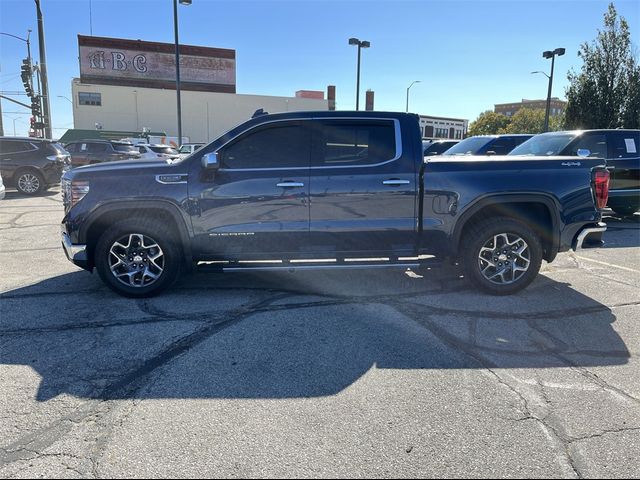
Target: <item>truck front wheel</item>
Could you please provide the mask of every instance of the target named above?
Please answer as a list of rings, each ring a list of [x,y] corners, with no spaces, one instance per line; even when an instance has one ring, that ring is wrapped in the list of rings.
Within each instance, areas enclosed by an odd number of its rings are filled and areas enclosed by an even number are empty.
[[[95,266],[102,280],[113,290],[122,295],[135,298],[152,296],[169,287],[177,278],[181,269],[181,257],[175,240],[167,230],[166,225],[145,219],[130,219],[116,223],[109,227],[96,244],[94,255]]]
[[[532,282],[540,270],[542,259],[542,248],[539,236],[526,225],[516,220],[508,218],[496,218],[482,221],[470,226],[467,230],[462,243],[462,255],[465,273],[474,285],[486,292],[496,295],[508,295],[522,290]]]

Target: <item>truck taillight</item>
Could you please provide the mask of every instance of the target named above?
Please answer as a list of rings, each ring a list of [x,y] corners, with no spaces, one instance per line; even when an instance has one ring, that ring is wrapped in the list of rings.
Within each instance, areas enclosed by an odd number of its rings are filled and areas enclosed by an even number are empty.
[[[610,173],[606,170],[596,170],[594,176],[594,189],[596,200],[597,208],[601,209],[605,208],[608,200]]]

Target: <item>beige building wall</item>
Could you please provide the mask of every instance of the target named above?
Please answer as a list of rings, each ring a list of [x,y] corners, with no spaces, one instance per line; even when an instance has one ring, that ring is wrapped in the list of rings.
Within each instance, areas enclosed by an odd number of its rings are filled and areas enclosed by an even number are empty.
[[[146,127],[153,131],[164,131],[169,136],[177,136],[176,94],[175,90],[171,90],[109,85],[83,84],[78,78],[72,81],[74,129],[94,129],[96,123],[101,124],[104,130],[139,131]],[[190,91],[181,91],[182,107],[182,127],[183,137],[188,137],[190,142],[209,142],[236,125],[249,119],[257,109],[261,108],[270,113],[293,111],[328,110],[328,101],[317,99],[236,94]],[[80,105],[79,92],[88,93],[100,93],[101,106],[91,105]]]

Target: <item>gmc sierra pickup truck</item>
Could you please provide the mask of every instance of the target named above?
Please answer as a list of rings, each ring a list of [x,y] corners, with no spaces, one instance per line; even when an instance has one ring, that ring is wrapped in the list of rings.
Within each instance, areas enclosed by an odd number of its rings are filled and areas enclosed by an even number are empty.
[[[609,175],[602,159],[575,157],[423,157],[418,117],[402,113],[324,111],[261,115],[247,121],[180,161],[130,161],[106,163],[74,169],[64,174],[62,181],[65,213],[62,223],[62,244],[70,261],[91,272],[95,267],[105,283],[116,292],[131,297],[151,296],[170,286],[181,272],[204,262],[218,270],[403,267],[418,268],[427,256],[461,262],[469,279],[482,290],[495,294],[511,294],[524,288],[536,277],[543,259],[550,263],[559,252],[580,247],[587,236],[604,232],[600,214],[607,201]]]

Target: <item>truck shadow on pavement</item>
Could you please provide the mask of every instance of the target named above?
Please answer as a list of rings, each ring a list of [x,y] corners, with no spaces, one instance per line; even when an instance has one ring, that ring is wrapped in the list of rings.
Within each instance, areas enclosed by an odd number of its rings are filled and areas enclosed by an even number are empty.
[[[568,286],[541,275],[527,290],[509,298],[488,296],[469,289],[454,270],[426,278],[404,272],[351,271],[347,274],[334,272],[255,275],[250,274],[214,275],[194,274],[160,297],[143,300],[124,299],[108,291],[96,277],[80,271],[52,278],[35,285],[9,291],[0,296],[0,360],[1,364],[31,367],[42,379],[34,394],[39,402],[64,394],[93,399],[160,398],[299,398],[335,395],[363,377],[380,369],[412,370],[431,369],[529,368],[534,369],[618,365],[627,363],[630,353],[612,326],[616,319],[611,309]]]

